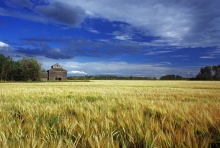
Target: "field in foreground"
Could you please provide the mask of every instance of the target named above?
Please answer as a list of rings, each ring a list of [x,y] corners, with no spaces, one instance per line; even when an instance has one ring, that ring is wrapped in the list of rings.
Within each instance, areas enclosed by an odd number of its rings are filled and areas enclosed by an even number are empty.
[[[91,147],[96,148],[131,147],[191,147],[195,148],[208,147],[220,147],[220,82],[170,81],[93,81],[89,82],[73,82],[29,83],[0,83],[0,147],[68,147],[87,148]]]

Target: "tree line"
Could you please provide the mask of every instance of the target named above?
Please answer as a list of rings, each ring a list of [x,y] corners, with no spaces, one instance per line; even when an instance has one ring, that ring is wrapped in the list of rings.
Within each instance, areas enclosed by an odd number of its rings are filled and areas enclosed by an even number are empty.
[[[188,78],[183,78],[182,76],[176,75],[167,75],[160,77],[160,80],[185,80]]]
[[[196,77],[195,79],[198,80],[220,80],[220,65],[215,65],[211,66],[207,66],[200,68],[200,72],[199,73]]]
[[[11,57],[7,56],[7,57],[2,54],[0,54],[0,81],[37,81],[41,80],[42,74],[42,64],[39,62],[34,58],[28,58],[24,57],[18,60],[19,61],[14,61]],[[220,65],[215,65],[211,66],[207,66],[200,68],[200,72],[198,74],[195,78],[185,78],[178,75],[168,75],[160,77],[161,80],[187,80],[185,79],[192,80],[220,80]],[[128,77],[120,76],[104,75],[101,75],[97,76],[69,76],[68,79],[71,80],[154,80],[157,78],[153,77],[140,77],[132,76]]]
[[[87,76],[70,76],[66,79],[71,80],[154,80],[157,78],[153,77],[154,78],[150,77],[146,77],[130,76],[122,76],[106,75],[95,75],[89,76],[85,75]]]
[[[34,58],[28,58],[24,57],[21,59],[17,61],[14,61],[11,57],[7,56],[7,57],[2,54],[0,54],[0,80],[3,81],[39,81],[41,78],[42,64],[39,62]]]
[[[200,72],[198,74],[195,78],[185,78],[178,75],[167,75],[160,77],[160,80],[220,80],[220,65],[215,65],[211,66],[207,66],[203,67],[200,68]]]

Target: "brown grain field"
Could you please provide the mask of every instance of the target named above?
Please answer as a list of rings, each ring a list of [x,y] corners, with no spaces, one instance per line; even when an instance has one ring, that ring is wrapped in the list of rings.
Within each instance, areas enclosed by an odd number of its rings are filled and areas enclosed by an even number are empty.
[[[220,82],[207,81],[125,81],[111,80],[113,81],[67,82],[24,83],[0,83],[0,147],[4,148],[31,147],[43,148],[48,147],[55,148],[71,147],[84,148],[115,148],[172,147],[192,148],[213,147],[220,147]]]

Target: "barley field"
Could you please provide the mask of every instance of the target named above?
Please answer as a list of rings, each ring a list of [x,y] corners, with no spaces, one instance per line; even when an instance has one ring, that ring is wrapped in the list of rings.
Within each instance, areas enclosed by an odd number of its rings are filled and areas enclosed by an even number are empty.
[[[29,148],[46,148],[44,147],[59,148],[73,147],[82,148],[154,148],[169,147],[192,148],[220,147],[220,82],[208,81],[123,81],[116,80],[102,81],[98,81],[80,82],[82,81],[59,82],[25,83],[0,83],[0,147],[5,148]]]

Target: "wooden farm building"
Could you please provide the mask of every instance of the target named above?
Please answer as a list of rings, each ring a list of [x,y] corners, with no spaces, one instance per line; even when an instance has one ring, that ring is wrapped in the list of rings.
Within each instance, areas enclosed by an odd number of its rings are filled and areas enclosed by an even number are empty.
[[[42,77],[41,79],[42,81],[53,80],[67,80],[67,70],[63,69],[61,65],[57,63],[57,64],[52,65],[51,68],[51,69],[44,73],[42,73]]]
[[[48,79],[48,73],[46,72],[42,72],[41,75],[41,81],[47,81]]]
[[[61,64],[60,66],[57,62],[57,64],[52,65],[50,70],[47,71],[48,75],[48,80],[67,80],[67,71],[61,67]]]

